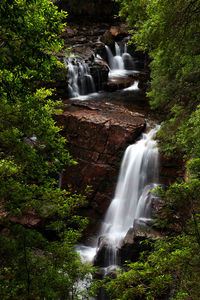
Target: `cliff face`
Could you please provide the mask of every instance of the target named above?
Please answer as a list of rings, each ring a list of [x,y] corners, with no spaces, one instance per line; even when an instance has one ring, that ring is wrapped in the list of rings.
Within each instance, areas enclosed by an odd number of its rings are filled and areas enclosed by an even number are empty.
[[[113,196],[116,181],[121,158],[123,154],[124,149],[128,143],[133,143],[145,127],[145,121],[142,114],[135,112],[131,112],[124,108],[104,102],[83,102],[69,101],[65,106],[63,114],[59,118],[58,122],[63,128],[63,133],[69,142],[68,147],[69,151],[78,164],[74,166],[67,168],[63,174],[62,179],[62,186],[63,188],[70,184],[73,188],[79,192],[83,192],[87,185],[92,185],[92,191],[89,197],[89,203],[86,209],[85,214],[93,219],[100,218],[107,208]]]

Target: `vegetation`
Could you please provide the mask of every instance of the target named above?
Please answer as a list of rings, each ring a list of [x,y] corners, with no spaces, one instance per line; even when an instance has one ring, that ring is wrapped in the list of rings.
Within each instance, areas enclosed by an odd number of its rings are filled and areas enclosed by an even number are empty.
[[[120,16],[125,17],[131,29],[132,39],[139,50],[148,52],[150,59],[151,83],[150,81],[151,90],[148,94],[152,108],[158,110],[165,115],[165,120],[158,135],[161,150],[165,156],[182,160],[186,167],[186,173],[185,180],[180,180],[169,187],[167,191],[159,190],[164,200],[164,208],[159,223],[160,228],[164,230],[166,237],[155,242],[152,254],[144,253],[139,262],[130,264],[126,267],[127,271],[122,273],[115,279],[104,284],[113,299],[163,299],[167,296],[171,299],[200,299],[200,289],[198,281],[200,269],[200,197],[200,137],[200,108],[199,104],[200,96],[200,86],[199,81],[200,69],[199,65],[200,55],[199,47],[200,33],[200,1],[196,0],[137,0],[133,1],[125,0],[115,0],[121,5]]]
[[[86,224],[86,219],[76,216],[76,209],[85,203],[85,197],[58,188],[58,175],[64,168],[66,164],[75,164],[66,149],[66,141],[60,134],[60,130],[52,116],[60,113],[60,101],[54,102],[51,98],[53,91],[38,87],[50,80],[52,71],[61,66],[54,55],[63,48],[60,35],[66,16],[65,12],[58,12],[54,5],[48,0],[2,0],[0,6],[0,116],[0,222],[1,226],[0,245],[0,299],[77,299],[78,293],[76,287],[77,282],[86,276],[88,267],[82,265],[77,255],[73,250],[74,245],[81,232]]]

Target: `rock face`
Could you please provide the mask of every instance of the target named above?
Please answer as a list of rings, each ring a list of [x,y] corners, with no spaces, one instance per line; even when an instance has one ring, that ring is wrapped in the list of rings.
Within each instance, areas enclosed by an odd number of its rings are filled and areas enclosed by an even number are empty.
[[[62,177],[62,188],[66,187],[67,184],[71,184],[73,188],[79,192],[83,192],[87,185],[91,185],[93,190],[89,197],[89,203],[86,209],[86,215],[93,218],[94,223],[96,222],[95,218],[99,218],[106,210],[113,196],[115,184],[122,155],[127,144],[135,141],[145,127],[145,121],[143,116],[139,113],[134,113],[129,111],[124,108],[104,102],[72,101],[68,101],[65,105],[64,112],[59,118],[58,122],[63,128],[63,133],[69,142],[68,149],[73,158],[78,161],[78,165],[67,168]]]

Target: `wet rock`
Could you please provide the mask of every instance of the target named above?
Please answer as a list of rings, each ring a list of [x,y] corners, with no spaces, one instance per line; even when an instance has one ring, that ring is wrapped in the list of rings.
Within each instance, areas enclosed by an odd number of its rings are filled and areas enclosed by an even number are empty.
[[[129,243],[124,244],[119,251],[121,260],[122,265],[123,264],[128,260],[134,262],[138,261],[139,258],[141,253],[145,251],[149,251],[151,250],[151,246],[149,244],[143,243],[141,243],[148,239],[147,238],[143,236],[138,236],[134,238],[134,243],[129,244]]]
[[[100,40],[100,36],[108,29],[110,25],[105,23],[97,24],[93,24],[84,26],[80,26],[76,24],[71,25],[70,27],[66,27],[63,33],[63,37],[65,42],[66,52],[66,62],[70,58],[71,62],[72,60],[76,63],[81,63],[85,62],[89,67],[91,74],[93,77],[96,91],[102,90],[106,84],[108,79],[108,73],[109,71],[107,63],[101,59],[96,58],[97,53],[101,53],[105,52],[105,45]],[[65,80],[65,82],[66,88],[68,84]],[[67,92],[64,98],[68,97]]]
[[[150,72],[139,72],[137,73],[131,74],[130,77],[133,78],[133,79],[138,81],[138,88],[144,91],[146,91],[146,90],[148,87],[148,81],[150,80],[149,73]]]
[[[151,245],[147,243],[140,243],[147,240],[151,241],[156,238],[160,238],[161,237],[161,233],[157,230],[152,227],[151,221],[149,221],[135,220],[133,228],[130,228],[127,233],[123,241],[119,250],[119,253],[121,260],[122,265],[126,260],[130,260],[134,262],[138,260],[141,253],[142,252],[147,250],[151,250]]]
[[[96,60],[90,67],[90,72],[93,78],[96,90],[97,91],[104,90],[107,84],[108,78],[109,69],[108,66],[105,61],[101,60]]]
[[[110,82],[108,82],[108,74],[109,70],[108,65],[108,57],[106,49],[105,44],[110,46],[112,52],[115,53],[115,42],[122,43],[123,40],[129,39],[127,30],[124,24],[109,26],[111,25],[105,23],[99,24],[92,24],[89,26],[87,25],[83,27],[76,24],[65,28],[63,35],[65,42],[65,47],[71,47],[67,52],[67,57],[74,57],[75,61],[84,62],[88,64],[90,72],[93,77],[96,91],[104,90],[111,92],[128,87],[139,77],[139,88],[145,91],[147,87],[147,74],[142,74],[142,71],[140,75],[133,75],[128,78],[120,79]],[[143,61],[141,66],[141,62],[134,58],[134,62],[136,69],[140,70],[143,69]],[[128,64],[130,62],[127,55],[127,63],[124,57],[124,61],[126,69],[129,69]],[[63,88],[61,92],[66,92],[66,98],[68,93]],[[67,82],[66,85],[67,88]]]
[[[108,264],[107,265],[106,260],[107,254],[109,250],[109,245],[104,244],[98,251],[94,259],[94,266],[102,267],[106,267]],[[105,276],[105,273],[104,274]]]
[[[117,247],[113,246],[112,242],[109,238],[105,236],[100,236],[98,242],[98,249],[96,254],[94,258],[94,265],[97,266],[104,267],[108,270],[106,270],[106,274],[114,268],[116,269],[117,265],[121,264],[119,259],[118,254],[119,249]],[[111,268],[110,269],[110,270],[107,269]]]
[[[108,264],[108,260],[113,251],[117,251],[119,264],[124,264],[128,260],[135,262],[139,259],[141,252],[148,250],[151,250],[151,244],[145,243],[140,242],[147,241],[153,241],[153,239],[161,237],[161,233],[157,230],[151,226],[153,222],[149,220],[143,221],[145,220],[135,220],[133,227],[129,229],[125,237],[119,245],[114,250],[112,243],[108,238],[103,236],[99,238],[99,247],[96,255],[94,259],[94,265],[102,267],[106,267]]]

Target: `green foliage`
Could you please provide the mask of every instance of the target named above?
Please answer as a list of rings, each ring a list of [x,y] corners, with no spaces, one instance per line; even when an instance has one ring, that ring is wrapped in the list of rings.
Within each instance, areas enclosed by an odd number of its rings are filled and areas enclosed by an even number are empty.
[[[77,296],[81,293],[76,287],[76,284],[82,279],[87,279],[89,269],[89,266],[83,266],[81,263],[79,258],[76,253],[72,251],[72,244],[74,241],[74,233],[68,231],[59,241],[51,242],[47,241],[41,234],[34,230],[29,230],[19,225],[14,225],[0,237],[1,247],[0,251],[1,257],[1,274],[0,279],[1,289],[0,291],[1,299],[81,299]],[[72,236],[73,240],[69,240]]]
[[[77,255],[74,251],[74,245],[87,223],[86,219],[76,216],[76,210],[85,203],[87,197],[76,194],[72,194],[70,190],[59,190],[58,185],[58,174],[65,168],[66,164],[70,165],[75,163],[66,149],[66,140],[60,134],[60,130],[52,116],[61,113],[61,101],[52,101],[53,90],[38,87],[50,81],[52,72],[61,66],[54,55],[62,49],[63,42],[59,38],[66,17],[66,13],[58,11],[50,0],[2,0],[0,4],[0,17],[1,21],[0,30],[0,219],[1,223],[0,248],[0,299],[78,299],[80,291],[76,289],[77,282],[86,276],[90,267],[82,265]],[[37,230],[32,227],[39,222]]]
[[[158,240],[154,242],[154,251],[147,257],[141,257],[140,261],[128,265],[129,270],[118,275],[117,279],[111,281],[104,284],[111,296],[111,299],[138,299],[157,300],[165,299],[169,294],[171,299],[199,299],[200,294],[198,289],[200,288],[198,279],[200,270],[199,257],[199,244],[192,238],[186,235],[181,235],[175,238],[166,238],[162,240]]]

